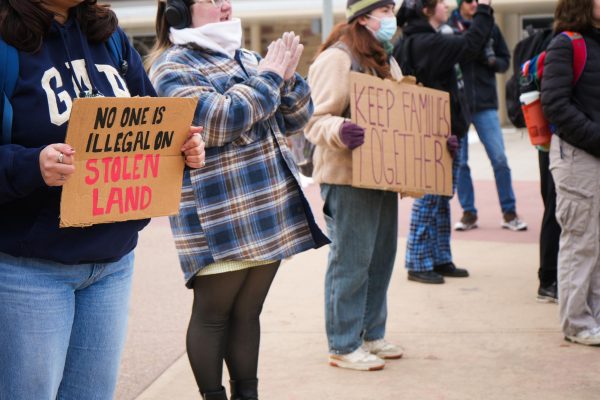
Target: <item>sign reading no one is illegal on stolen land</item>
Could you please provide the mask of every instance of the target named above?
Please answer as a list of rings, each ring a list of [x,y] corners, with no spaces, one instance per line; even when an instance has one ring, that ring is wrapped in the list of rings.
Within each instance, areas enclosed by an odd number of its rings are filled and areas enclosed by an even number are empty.
[[[75,173],[65,184],[62,191],[60,227],[85,226],[102,223],[141,219],[157,216],[172,215],[178,213],[184,164],[184,159],[180,149],[188,137],[197,99],[191,98],[154,98],[146,97],[124,98],[79,98],[74,102],[65,142],[75,149]]]

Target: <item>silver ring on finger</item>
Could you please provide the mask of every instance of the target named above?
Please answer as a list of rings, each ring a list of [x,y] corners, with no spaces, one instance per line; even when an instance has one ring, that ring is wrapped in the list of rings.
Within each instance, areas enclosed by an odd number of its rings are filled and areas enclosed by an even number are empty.
[[[206,164],[206,162],[204,161],[201,162],[201,167],[204,167]]]
[[[60,174],[59,180],[64,181],[66,180],[66,178],[64,174]]]
[[[58,163],[62,164],[63,163],[64,155],[61,151],[58,156]]]

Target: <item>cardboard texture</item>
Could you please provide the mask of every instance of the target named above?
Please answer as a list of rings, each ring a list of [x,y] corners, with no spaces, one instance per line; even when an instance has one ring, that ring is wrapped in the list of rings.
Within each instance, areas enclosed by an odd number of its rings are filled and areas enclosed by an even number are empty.
[[[449,93],[416,85],[413,77],[408,77],[400,81],[385,80],[366,74],[351,72],[350,84],[352,121],[365,129],[365,143],[353,151],[353,186],[400,192],[403,196],[420,197],[425,194],[452,195],[452,158],[446,146],[447,138],[451,135]]]
[[[108,98],[99,97],[78,99],[74,101],[65,142],[75,149],[75,163],[76,171],[62,188],[60,227],[79,227],[102,223],[141,219],[157,216],[172,215],[178,212],[181,190],[184,159],[180,150],[187,137],[197,103],[196,98]]]

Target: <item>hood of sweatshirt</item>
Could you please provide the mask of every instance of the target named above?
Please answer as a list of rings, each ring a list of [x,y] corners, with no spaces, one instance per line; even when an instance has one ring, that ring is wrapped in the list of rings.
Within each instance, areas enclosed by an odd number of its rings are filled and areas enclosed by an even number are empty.
[[[436,33],[435,29],[432,26],[426,19],[422,18],[416,18],[408,21],[408,22],[403,28],[403,34],[407,36],[420,33]]]

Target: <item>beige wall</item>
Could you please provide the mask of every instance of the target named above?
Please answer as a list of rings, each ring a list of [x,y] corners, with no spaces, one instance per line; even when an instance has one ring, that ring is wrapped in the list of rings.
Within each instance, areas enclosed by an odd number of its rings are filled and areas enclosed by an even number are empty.
[[[251,36],[252,24],[246,25],[244,31],[246,47],[262,54],[266,51],[267,46],[274,40],[278,39],[286,31],[293,31],[301,36],[301,40],[305,47],[305,49],[298,68],[298,72],[304,76],[307,74],[309,65],[314,58],[321,43],[321,33],[312,31],[312,20],[299,20],[297,21],[284,21],[268,25],[261,25],[257,24],[260,33],[259,46],[254,43]],[[341,17],[336,19],[336,23],[342,20]]]

